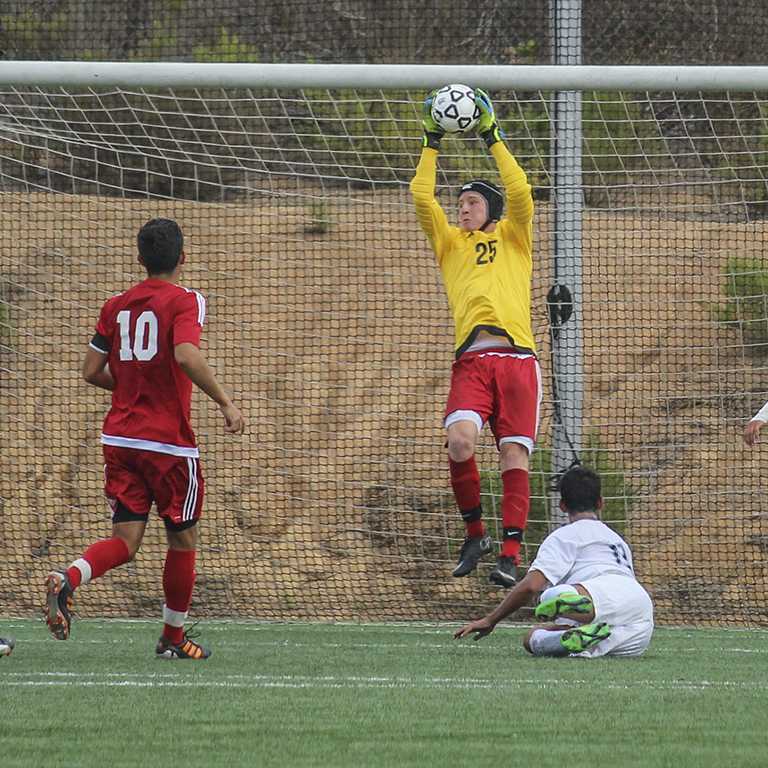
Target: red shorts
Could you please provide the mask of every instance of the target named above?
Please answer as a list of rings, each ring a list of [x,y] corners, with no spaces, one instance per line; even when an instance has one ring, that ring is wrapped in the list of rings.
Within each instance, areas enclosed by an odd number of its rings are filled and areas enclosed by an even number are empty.
[[[199,518],[201,513],[204,493],[204,482],[198,458],[179,457],[167,454],[131,448],[103,445],[103,452],[105,463],[105,494],[114,512],[119,501],[130,513],[147,516],[154,500],[159,515],[175,525],[187,524]]]
[[[462,420],[474,421],[480,431],[485,422],[489,423],[498,446],[510,442],[523,444],[531,454],[536,438],[542,393],[540,368],[536,356],[514,352],[502,347],[465,353],[453,363],[450,390],[445,412],[445,427]]]

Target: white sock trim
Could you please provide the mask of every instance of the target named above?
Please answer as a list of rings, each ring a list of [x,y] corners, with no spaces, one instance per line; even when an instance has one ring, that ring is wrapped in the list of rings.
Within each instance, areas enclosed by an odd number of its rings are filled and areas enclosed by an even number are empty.
[[[575,587],[569,584],[560,584],[548,588],[541,593],[539,601],[541,603],[559,596],[560,594],[568,593],[579,594]]]
[[[188,612],[177,611],[170,609],[164,603],[163,608],[163,619],[164,623],[174,627],[183,627],[187,619]]]
[[[568,651],[561,646],[560,640],[565,631],[549,631],[541,629],[535,629],[532,633],[529,639],[529,645],[532,655],[537,656],[561,656],[568,655]]]
[[[72,567],[77,568],[81,574],[81,579],[80,586],[84,585],[90,582],[92,578],[92,569],[88,561],[82,558],[79,558],[72,563]]]

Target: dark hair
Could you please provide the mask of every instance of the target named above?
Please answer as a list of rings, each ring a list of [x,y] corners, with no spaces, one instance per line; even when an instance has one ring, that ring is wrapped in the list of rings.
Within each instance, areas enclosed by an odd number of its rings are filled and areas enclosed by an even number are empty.
[[[183,234],[178,224],[173,220],[161,218],[155,218],[145,223],[139,231],[137,238],[138,250],[149,275],[170,273],[177,267],[183,248]]]
[[[601,497],[601,481],[597,473],[583,466],[577,466],[568,470],[561,478],[558,485],[562,501],[567,511],[572,513],[595,510]]]

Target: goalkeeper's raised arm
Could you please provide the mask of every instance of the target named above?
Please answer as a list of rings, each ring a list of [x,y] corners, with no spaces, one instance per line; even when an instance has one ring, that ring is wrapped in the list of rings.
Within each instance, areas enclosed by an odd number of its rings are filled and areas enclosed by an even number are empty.
[[[419,224],[427,236],[439,264],[455,328],[455,358],[444,419],[452,487],[467,533],[452,576],[464,577],[475,569],[480,558],[495,549],[483,523],[480,497],[480,478],[474,455],[478,436],[486,422],[491,425],[498,449],[503,486],[502,509],[503,535],[496,567],[489,576],[491,582],[506,588],[515,585],[521,543],[529,512],[528,458],[536,438],[541,390],[541,380],[531,325],[532,229],[533,202],[526,176],[506,147],[488,94],[475,90],[475,104],[479,113],[478,132],[495,159],[505,188],[508,213],[504,215],[504,196],[498,186],[488,179],[468,179],[458,190],[457,225],[451,225],[435,197],[437,159],[446,134],[431,110],[434,92],[424,100],[422,150],[416,173],[410,185]],[[462,94],[472,90],[459,85]]]
[[[499,127],[491,100],[484,91],[476,89],[476,101],[481,112],[477,128],[478,132],[485,142],[496,163],[506,192],[507,210],[507,218],[523,227],[531,224],[534,210],[531,187],[524,172],[504,142],[504,133]]]
[[[423,104],[423,114],[422,125],[424,129],[422,143],[423,149],[415,175],[410,184],[410,188],[414,201],[418,222],[427,236],[439,262],[442,257],[443,250],[450,236],[450,229],[446,215],[435,197],[435,191],[438,153],[444,133],[431,115],[431,107],[435,91],[428,95]]]

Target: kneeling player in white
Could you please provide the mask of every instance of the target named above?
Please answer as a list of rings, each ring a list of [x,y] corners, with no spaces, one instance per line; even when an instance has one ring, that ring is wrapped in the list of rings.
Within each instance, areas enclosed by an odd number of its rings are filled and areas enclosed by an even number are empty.
[[[631,551],[624,539],[599,520],[598,514],[603,505],[599,477],[589,469],[576,467],[567,472],[560,481],[561,509],[568,514],[569,523],[554,531],[543,541],[527,574],[506,596],[499,606],[483,618],[469,623],[455,633],[456,639],[474,635],[476,640],[490,633],[499,621],[541,594],[535,613],[537,617],[548,622],[531,628],[524,640],[524,647],[535,656],[638,656],[648,647],[653,631],[653,606],[648,594],[635,578]]]

